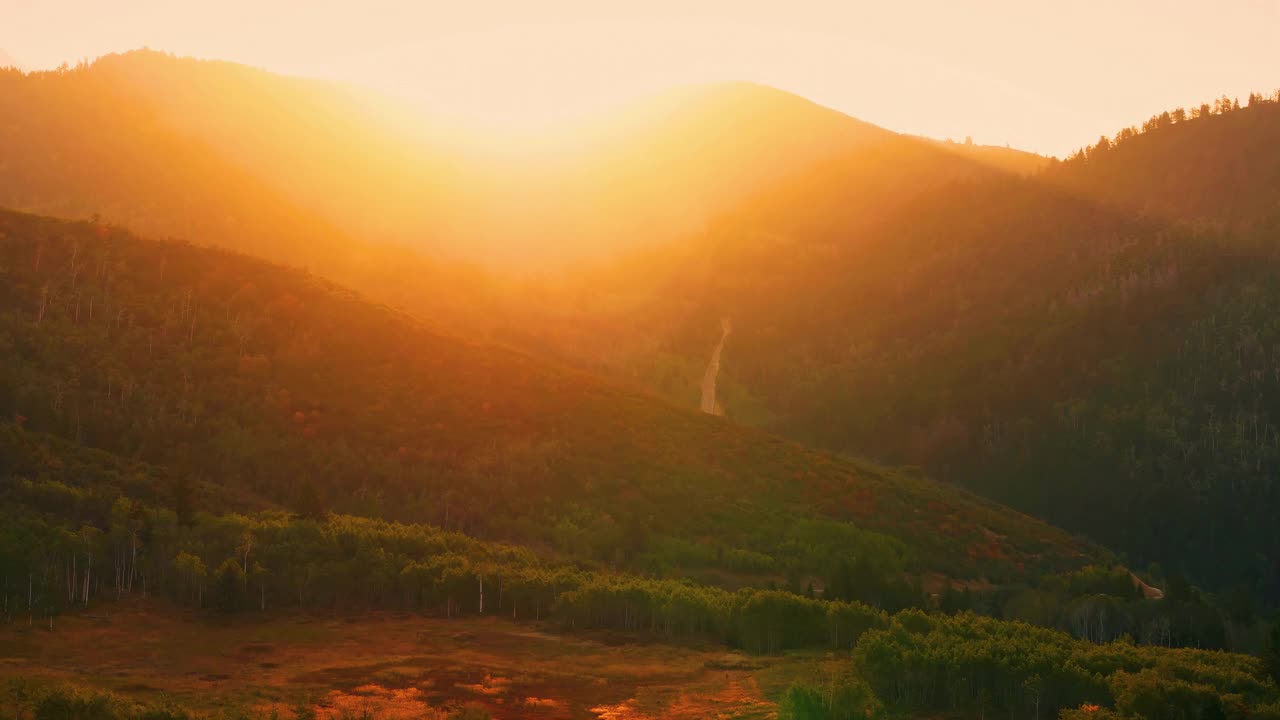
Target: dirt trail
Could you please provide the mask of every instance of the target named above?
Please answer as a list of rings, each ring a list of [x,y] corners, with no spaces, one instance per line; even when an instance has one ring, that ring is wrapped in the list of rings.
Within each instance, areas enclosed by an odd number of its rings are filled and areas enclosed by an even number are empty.
[[[703,413],[723,416],[723,407],[716,401],[716,386],[720,364],[721,354],[726,340],[732,332],[732,325],[729,318],[721,319],[722,335],[720,340],[714,349],[709,363],[703,377],[701,388],[701,402],[700,407]]]
[[[1149,585],[1144,582],[1135,574],[1130,572],[1130,576],[1136,588],[1140,589],[1145,599],[1151,599],[1158,600],[1163,599],[1164,595],[1163,590]]]

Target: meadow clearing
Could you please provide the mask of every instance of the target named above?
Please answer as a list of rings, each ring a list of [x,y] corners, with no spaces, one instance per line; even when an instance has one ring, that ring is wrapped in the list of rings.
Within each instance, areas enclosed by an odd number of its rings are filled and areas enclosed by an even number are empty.
[[[0,628],[0,674],[8,693],[50,682],[110,692],[147,704],[170,702],[212,714],[292,717],[300,706],[313,707],[320,718],[373,717],[390,720],[439,716],[469,706],[482,707],[496,718],[587,718],[603,720],[646,720],[650,718],[765,718],[777,716],[775,701],[796,676],[833,673],[849,665],[824,654],[796,654],[774,657],[750,656],[712,645],[621,642],[621,638],[599,633],[562,634],[496,617],[445,619],[402,613],[374,613],[346,616],[312,614],[229,618],[180,610],[162,602],[143,600],[112,605],[110,616],[71,615],[56,619],[53,630],[17,620]]]

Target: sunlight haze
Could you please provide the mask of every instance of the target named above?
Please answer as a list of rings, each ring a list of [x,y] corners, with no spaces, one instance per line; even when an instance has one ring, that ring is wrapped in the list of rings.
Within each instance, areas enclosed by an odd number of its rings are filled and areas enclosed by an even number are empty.
[[[1151,108],[1190,104],[1222,94],[1274,89],[1270,69],[1280,66],[1280,46],[1272,37],[1280,21],[1280,4],[1258,0],[1209,5],[1189,2],[956,3],[939,0],[908,2],[690,3],[661,0],[646,3],[546,2],[304,2],[300,0],[204,2],[64,0],[0,0],[0,49],[30,70],[145,46],[182,55],[237,61],[285,73],[351,82],[404,98],[456,123],[510,132],[525,132],[590,115],[677,85],[739,79],[772,85],[898,132],[975,141],[1061,155],[1146,117]]]

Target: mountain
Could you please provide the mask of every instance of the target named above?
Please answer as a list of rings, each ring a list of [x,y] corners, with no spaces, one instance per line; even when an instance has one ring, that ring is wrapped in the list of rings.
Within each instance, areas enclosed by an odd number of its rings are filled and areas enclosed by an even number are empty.
[[[734,327],[720,357],[719,398],[726,416],[833,450],[922,466],[932,476],[963,485],[1123,551],[1138,566],[1153,562],[1221,590],[1241,586],[1274,602],[1280,598],[1280,538],[1271,519],[1280,507],[1277,384],[1269,348],[1275,344],[1277,198],[1280,188],[1274,139],[1280,106],[1259,97],[1245,107],[1160,121],[1025,178],[991,170],[941,173],[931,157],[923,174],[904,171],[904,151],[887,154],[883,171],[863,162],[773,189],[656,260],[610,303],[613,278],[594,286],[600,324],[637,330],[632,343],[610,342],[615,355],[599,361],[690,406],[725,317]],[[896,169],[903,192],[884,190]]]
[[[96,218],[148,234],[219,246],[306,268],[468,335],[513,338],[524,332],[544,333],[508,311],[528,305],[524,286],[510,284],[507,270],[523,274],[668,246],[757,194],[843,154],[855,154],[901,142],[899,136],[780,91],[744,83],[687,88],[650,99],[544,140],[503,145],[435,122],[410,108],[348,86],[277,75],[233,63],[178,58],[153,51],[135,51],[48,73],[1,72],[0,206],[72,218]],[[550,328],[562,312],[554,309],[546,315]]]
[[[843,453],[870,454],[890,464],[912,464],[1125,550],[1139,565],[1155,561],[1222,588],[1241,581],[1257,589],[1276,587],[1275,546],[1262,510],[1273,506],[1265,442],[1272,421],[1239,398],[1268,396],[1265,366],[1239,372],[1259,312],[1265,317],[1267,234],[1275,223],[1274,105],[1259,100],[1238,111],[1176,113],[1030,175],[1045,160],[1006,149],[939,143],[897,135],[773,89],[741,84],[685,88],[520,151],[487,146],[380,98],[332,84],[279,76],[242,66],[137,51],[56,73],[3,73],[0,203],[40,212],[126,224],[142,232],[222,246],[313,270],[464,336],[485,338],[587,369],[693,408],[724,318],[735,328],[721,359],[716,398],[731,418]],[[459,260],[534,267],[597,260],[589,267],[519,284]],[[1239,349],[1183,367],[1170,365],[1174,346]],[[1156,378],[1172,405],[1130,398],[1135,378]],[[1178,553],[1179,545],[1203,530],[1211,537],[1201,554]],[[1218,441],[1229,430],[1229,446],[1253,447],[1252,471]],[[1230,307],[1230,330],[1222,330],[1206,306]],[[1232,377],[1224,399],[1202,395]],[[1092,497],[1107,498],[1105,511],[1087,506]]]
[[[241,170],[311,216],[342,232],[358,228],[361,242],[407,241],[413,233],[431,235],[430,221],[444,211],[442,187],[457,180],[454,153],[425,116],[381,96],[342,84],[278,75],[240,64],[178,57],[146,50],[108,55],[66,74],[42,79],[72,97],[84,92],[73,84],[115,96],[117,101],[141,109],[166,131],[200,146],[202,150]]]

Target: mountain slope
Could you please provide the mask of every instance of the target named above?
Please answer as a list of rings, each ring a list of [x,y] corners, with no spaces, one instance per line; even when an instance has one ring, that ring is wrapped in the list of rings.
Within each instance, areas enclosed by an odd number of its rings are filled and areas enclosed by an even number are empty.
[[[886,462],[919,464],[935,477],[956,481],[1128,553],[1137,564],[1156,562],[1217,588],[1243,585],[1272,599],[1280,598],[1280,542],[1271,519],[1280,505],[1276,484],[1280,391],[1273,368],[1277,220],[1274,133],[1279,105],[1261,104],[1160,128],[1025,179],[980,170],[946,174],[899,172],[905,192],[880,195],[888,175],[861,164],[774,189],[648,266],[631,285],[602,281],[593,296],[604,326],[638,329],[634,345],[614,341],[607,363],[688,403],[725,316],[735,329],[723,352],[717,393],[727,416],[839,451],[871,454]],[[889,170],[902,170],[904,151],[885,155]],[[616,304],[604,288],[619,288]]]
[[[1008,147],[974,144],[969,140],[963,143],[947,140],[945,141],[932,141],[949,151],[969,158],[986,165],[1017,175],[1031,175],[1044,169],[1052,162],[1052,158]]]
[[[643,563],[646,552],[675,545],[711,571],[824,576],[834,559],[850,551],[878,564],[886,581],[902,570],[1002,581],[1043,569],[1076,567],[1097,552],[1036,521],[931,482],[824,455],[602,383],[584,374],[540,363],[515,352],[447,338],[313,277],[222,252],[137,239],[118,230],[5,213],[0,221],[4,350],[13,359],[0,377],[0,412],[28,428],[170,467],[180,475],[304,510],[330,508],[404,520],[429,521],[488,537],[532,543],[590,560]]]

